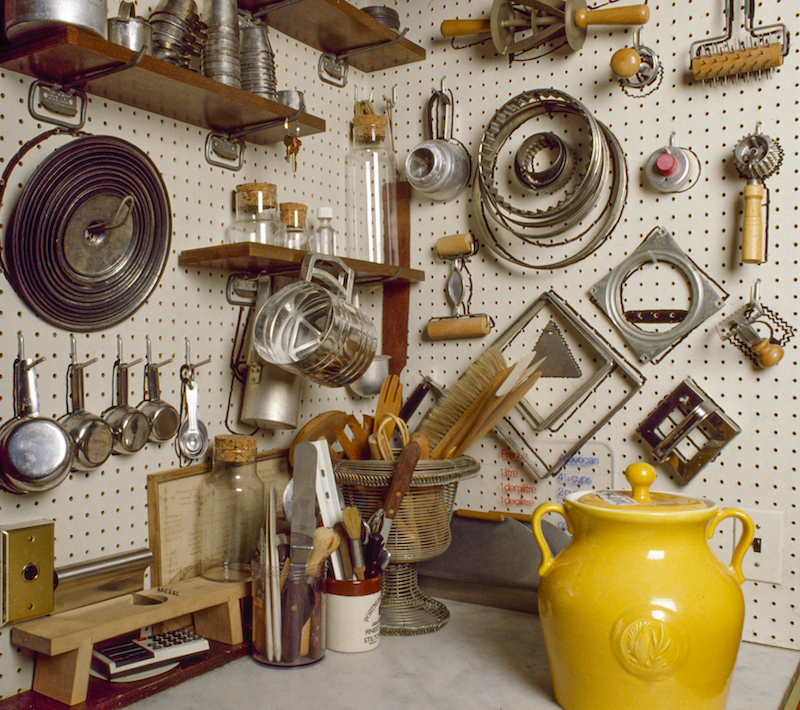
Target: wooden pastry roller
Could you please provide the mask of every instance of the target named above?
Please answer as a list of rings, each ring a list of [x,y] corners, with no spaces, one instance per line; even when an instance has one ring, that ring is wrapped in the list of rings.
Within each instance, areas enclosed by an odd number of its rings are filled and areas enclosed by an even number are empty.
[[[477,252],[477,244],[471,234],[465,233],[440,238],[436,243],[436,251],[439,257],[451,261],[451,268],[446,287],[448,297],[452,304],[452,316],[435,318],[429,321],[426,331],[428,337],[432,340],[484,337],[490,332],[493,324],[491,318],[484,314],[473,315],[469,313],[469,298],[471,294],[465,299],[465,287],[464,274],[469,275],[466,266],[467,258]]]

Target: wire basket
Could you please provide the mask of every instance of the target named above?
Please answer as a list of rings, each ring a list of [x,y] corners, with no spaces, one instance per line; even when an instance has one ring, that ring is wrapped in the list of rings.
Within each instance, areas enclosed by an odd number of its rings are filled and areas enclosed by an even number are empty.
[[[390,564],[383,574],[381,610],[381,633],[388,635],[416,635],[436,631],[447,622],[450,614],[444,604],[423,594],[419,586],[416,563],[439,556],[447,550],[451,541],[450,524],[458,481],[477,474],[481,465],[474,459],[465,455],[449,460],[427,460],[418,462],[410,486],[397,513],[386,546],[391,555]],[[392,460],[334,460],[334,474],[347,505],[357,507],[365,520],[382,506],[395,466]]]

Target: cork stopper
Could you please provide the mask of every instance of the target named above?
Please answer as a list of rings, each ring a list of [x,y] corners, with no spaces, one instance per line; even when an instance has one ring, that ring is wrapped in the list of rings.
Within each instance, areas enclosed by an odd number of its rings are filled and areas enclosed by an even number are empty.
[[[307,207],[305,204],[293,202],[280,203],[280,220],[288,227],[304,228],[306,223]]]
[[[277,186],[274,184],[258,182],[239,184],[235,189],[237,202],[249,207],[270,208],[274,208],[277,204]]]
[[[364,144],[369,144],[381,142],[385,140],[388,132],[388,120],[384,115],[368,114],[357,116],[353,119],[354,133],[354,138],[357,143]]]
[[[254,461],[257,448],[257,438],[252,436],[238,435],[219,435],[215,437],[215,457],[219,460],[230,463],[245,463]]]

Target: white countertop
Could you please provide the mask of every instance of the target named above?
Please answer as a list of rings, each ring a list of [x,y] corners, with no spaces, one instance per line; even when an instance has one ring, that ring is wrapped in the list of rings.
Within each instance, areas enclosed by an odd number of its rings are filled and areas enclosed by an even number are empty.
[[[475,710],[550,710],[559,707],[553,697],[550,675],[538,617],[530,614],[446,600],[451,616],[447,624],[436,632],[418,636],[383,636],[377,650],[356,654],[344,654],[328,651],[321,661],[313,665],[289,669],[267,667],[245,657],[216,670],[129,706],[134,710],[196,710],[200,708],[245,708],[293,710],[319,709],[336,710],[375,708],[382,710],[405,710],[410,707]],[[743,642],[740,647],[727,710],[779,710],[781,701],[800,661],[800,652]]]

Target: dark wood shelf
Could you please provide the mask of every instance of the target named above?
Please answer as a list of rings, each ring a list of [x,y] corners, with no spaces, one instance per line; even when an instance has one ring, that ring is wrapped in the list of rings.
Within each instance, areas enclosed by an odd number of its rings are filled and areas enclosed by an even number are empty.
[[[89,82],[85,88],[88,93],[214,131],[233,133],[242,128],[294,115],[295,111],[291,108],[243,90],[227,86],[197,73],[145,55],[138,66]],[[0,46],[0,66],[6,69],[53,82],[66,82],[95,70],[119,63],[128,63],[135,58],[136,52],[74,27],[65,27],[42,35],[34,41]],[[279,142],[286,136],[283,123],[274,127],[244,136],[244,140],[261,146]],[[323,119],[304,112],[297,121],[300,136],[324,132],[326,127]]]
[[[283,7],[267,14],[264,19],[271,27],[299,41],[320,51],[337,55],[353,49],[382,43],[399,37],[397,33],[343,0],[303,0],[298,3]],[[424,60],[427,56],[425,50],[404,38],[395,44],[355,55],[347,59],[348,64],[364,72],[373,72],[400,65]],[[239,4],[246,9],[256,10],[270,4],[260,0],[245,0]]]
[[[268,271],[274,273],[284,271],[296,271],[308,252],[254,243],[240,243],[219,245],[183,251],[179,254],[178,263],[184,267],[204,267],[236,272],[253,272]],[[344,262],[357,273],[357,281],[375,281],[380,280],[407,283],[425,281],[425,272],[406,267],[373,263],[343,257]]]

